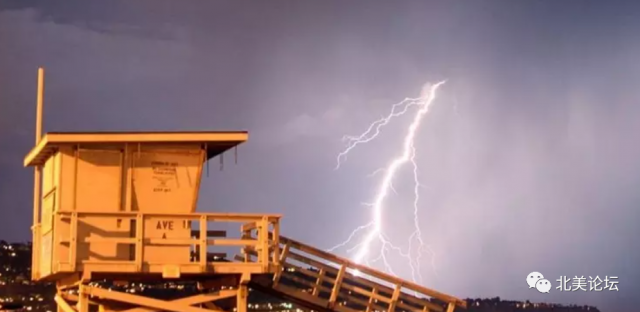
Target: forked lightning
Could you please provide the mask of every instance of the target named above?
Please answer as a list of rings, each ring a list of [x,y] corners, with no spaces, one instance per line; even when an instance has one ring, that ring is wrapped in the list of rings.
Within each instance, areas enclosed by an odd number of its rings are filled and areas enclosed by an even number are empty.
[[[390,273],[396,275],[387,259],[387,253],[393,251],[408,259],[413,281],[422,283],[420,268],[421,257],[424,251],[430,251],[424,243],[418,220],[419,208],[419,192],[420,184],[418,178],[418,166],[415,160],[416,153],[414,145],[417,131],[435,99],[438,90],[446,81],[442,81],[432,85],[425,85],[419,98],[408,98],[393,106],[390,113],[385,117],[373,122],[365,132],[359,136],[346,136],[347,148],[337,156],[337,170],[348,155],[357,145],[373,141],[380,133],[382,128],[394,118],[405,114],[413,107],[417,107],[418,109],[407,129],[400,154],[390,162],[388,166],[381,169],[384,173],[382,180],[372,204],[373,216],[370,222],[355,229],[346,241],[333,247],[330,251],[343,247],[354,245],[347,252],[357,251],[353,259],[356,263],[365,264],[381,260],[386,270]],[[408,238],[409,247],[407,252],[403,252],[400,247],[394,246],[383,231],[383,220],[384,204],[390,190],[394,191],[392,184],[398,170],[408,162],[413,166],[414,193],[413,211],[414,217],[414,231]],[[376,240],[382,246],[378,254],[373,256],[371,249]],[[364,239],[356,243],[353,242],[361,231],[366,231]],[[414,243],[418,244],[417,248],[413,248]]]

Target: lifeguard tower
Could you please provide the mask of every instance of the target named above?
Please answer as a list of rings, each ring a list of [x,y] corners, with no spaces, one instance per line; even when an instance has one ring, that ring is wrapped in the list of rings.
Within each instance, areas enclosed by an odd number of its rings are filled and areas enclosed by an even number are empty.
[[[101,311],[173,311],[177,312],[246,311],[249,288],[290,301],[307,310],[351,312],[356,311],[452,311],[457,307],[467,307],[464,301],[349,261],[280,235],[279,215],[224,213],[196,213],[196,205],[204,163],[247,141],[247,132],[167,132],[51,133],[41,136],[42,104],[44,85],[44,70],[40,68],[38,78],[38,103],[36,127],[36,145],[25,157],[24,166],[35,166],[32,276],[34,280],[55,282],[57,287],[56,301],[60,312],[84,312],[97,307]],[[105,289],[95,285],[94,281],[107,279],[125,284],[133,282],[146,283],[169,280],[198,282],[198,294],[172,300],[162,300],[143,295]],[[226,232],[216,230],[216,223],[239,223],[238,238],[228,237]],[[232,308],[222,308],[217,301],[235,300]],[[238,254],[228,256],[221,251],[235,246]]]

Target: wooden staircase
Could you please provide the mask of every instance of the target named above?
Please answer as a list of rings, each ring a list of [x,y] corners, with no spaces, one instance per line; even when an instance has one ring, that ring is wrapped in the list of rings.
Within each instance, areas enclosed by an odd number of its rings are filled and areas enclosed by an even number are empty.
[[[272,275],[257,276],[251,280],[250,287],[288,300],[314,311],[335,311],[344,312],[367,311],[405,311],[438,312],[442,311],[453,312],[456,307],[466,308],[466,301],[436,291],[356,263],[283,236],[279,236],[281,270]],[[249,250],[242,255],[236,256],[236,261],[253,261],[256,253]]]

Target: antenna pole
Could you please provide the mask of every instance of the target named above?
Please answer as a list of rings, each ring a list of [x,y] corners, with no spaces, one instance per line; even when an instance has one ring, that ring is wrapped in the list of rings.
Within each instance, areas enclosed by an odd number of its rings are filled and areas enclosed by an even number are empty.
[[[40,250],[41,238],[40,212],[41,196],[41,178],[42,170],[41,166],[36,166],[34,169],[33,211],[32,242],[32,279],[39,278],[40,258]],[[43,104],[44,82],[44,68],[40,67],[38,70],[37,91],[36,123],[35,136],[36,147],[40,142],[42,137],[42,116]]]
[[[40,142],[42,135],[42,117],[43,105],[44,83],[44,68],[40,67],[38,70],[37,91],[37,97],[36,120],[36,146]]]

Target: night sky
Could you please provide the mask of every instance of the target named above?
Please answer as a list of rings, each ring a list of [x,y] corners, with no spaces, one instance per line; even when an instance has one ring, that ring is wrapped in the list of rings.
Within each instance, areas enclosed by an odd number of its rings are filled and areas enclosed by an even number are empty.
[[[368,177],[397,154],[409,118],[395,120],[377,140],[355,150],[339,170],[334,170],[344,135],[358,135],[402,98],[418,96],[423,83],[447,79],[416,140],[421,182],[419,219],[425,242],[433,248],[435,269],[425,263],[422,271],[427,286],[461,297],[482,297],[596,305],[607,311],[636,311],[640,289],[640,114],[640,1],[179,1],[40,2],[0,0],[0,239],[19,242],[30,239],[33,170],[22,168],[22,159],[34,143],[36,67],[46,67],[45,131],[162,130],[249,130],[250,140],[239,149],[239,165],[229,161],[221,173],[215,163],[201,187],[199,211],[270,212],[283,214],[283,234],[325,249],[343,241],[355,227],[370,222],[370,207],[361,204],[372,200],[380,176]],[[542,272],[556,287],[559,276],[619,276],[619,291],[539,293],[527,287],[524,277],[532,271]],[[411,171],[405,169],[393,184],[398,191],[385,203],[385,230],[399,245],[412,231]],[[398,256],[392,260],[404,278],[410,273]]]

